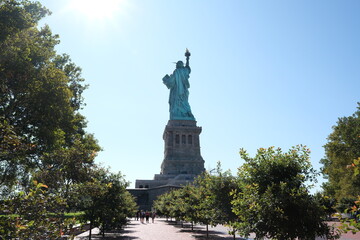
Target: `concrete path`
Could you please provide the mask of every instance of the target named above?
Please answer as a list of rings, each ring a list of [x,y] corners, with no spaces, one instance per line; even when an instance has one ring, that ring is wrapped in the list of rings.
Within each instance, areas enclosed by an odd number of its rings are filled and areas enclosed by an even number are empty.
[[[141,224],[140,221],[133,220],[120,232],[105,233],[105,239],[120,240],[187,240],[206,239],[206,226],[198,225],[194,226],[194,231],[191,230],[190,224],[186,224],[182,225],[175,222],[167,222],[166,219],[160,218],[156,218],[154,223],[145,223]],[[231,235],[227,234],[227,228],[220,226],[213,228],[209,226],[209,240],[232,240],[233,238]],[[78,240],[84,240],[88,239],[88,231],[79,235],[74,239]],[[101,236],[95,233],[98,233],[98,229],[93,229],[93,235],[92,239],[101,239]],[[237,237],[237,240],[244,238]]]
[[[186,224],[182,225],[175,222],[167,222],[166,219],[160,218],[156,218],[154,223],[144,223],[140,223],[140,221],[133,220],[120,232],[105,233],[105,238],[101,238],[102,236],[98,235],[99,230],[95,228],[92,231],[92,239],[127,240],[197,240],[201,239],[216,240],[233,240],[233,236],[228,234],[228,228],[223,226],[211,227],[209,225],[209,238],[206,238],[206,226],[200,225],[194,226],[194,231],[191,230],[190,224]],[[341,236],[340,240],[360,240],[360,232],[355,235],[348,233]],[[87,240],[89,232],[87,231],[76,237],[75,240]],[[235,240],[246,240],[237,235]],[[254,238],[254,236],[250,236],[250,240]],[[321,240],[321,238],[316,239]]]

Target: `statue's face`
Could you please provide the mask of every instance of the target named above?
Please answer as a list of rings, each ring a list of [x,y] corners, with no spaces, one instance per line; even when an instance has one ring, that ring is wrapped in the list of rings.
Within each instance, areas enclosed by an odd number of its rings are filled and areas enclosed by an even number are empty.
[[[176,68],[180,68],[185,66],[184,65],[182,61],[178,61],[176,64]]]

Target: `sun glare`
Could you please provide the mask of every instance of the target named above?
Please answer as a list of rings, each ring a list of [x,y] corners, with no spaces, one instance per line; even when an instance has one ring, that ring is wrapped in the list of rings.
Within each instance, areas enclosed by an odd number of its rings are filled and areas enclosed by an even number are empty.
[[[69,5],[70,8],[78,14],[84,17],[88,18],[88,20],[104,20],[113,18],[117,13],[121,10],[122,4],[124,0],[74,0],[70,0]]]

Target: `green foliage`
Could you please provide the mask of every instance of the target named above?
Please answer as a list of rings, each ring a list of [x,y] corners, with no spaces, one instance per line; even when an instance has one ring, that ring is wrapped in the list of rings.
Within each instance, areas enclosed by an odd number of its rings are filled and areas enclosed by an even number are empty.
[[[186,185],[184,188],[177,190],[182,192],[179,197],[181,202],[183,212],[182,213],[183,216],[182,219],[183,220],[191,222],[200,222],[201,220],[199,209],[199,205],[201,201],[201,194],[199,194],[199,188],[193,185],[189,184],[190,185]],[[175,205],[178,202],[174,202]]]
[[[331,238],[330,230],[325,222],[326,214],[316,199],[308,193],[308,186],[304,183],[315,180],[315,172],[312,168],[309,159],[309,155],[310,151],[304,146],[296,146],[284,154],[281,149],[274,149],[273,147],[266,149],[260,148],[254,158],[249,157],[245,150],[241,149],[240,154],[246,163],[238,170],[238,184],[240,191],[234,192],[233,209],[240,221],[232,225],[241,233],[239,234],[247,236],[252,232],[256,233],[257,238],[261,238],[266,237],[274,239],[315,239],[316,236],[325,236]]]
[[[68,147],[60,146],[56,149],[43,155],[40,169],[34,173],[34,178],[46,183],[53,188],[58,190],[65,198],[70,197],[69,193],[71,185],[91,180],[90,175],[91,169],[95,167],[93,163],[97,153],[100,149],[96,141],[92,135],[86,135],[81,138],[74,138],[72,145]]]
[[[54,48],[59,42],[59,36],[53,34],[48,26],[38,27],[38,21],[51,12],[39,3],[26,0],[0,0],[0,152],[0,212],[1,236],[9,235],[23,239],[57,239],[67,225],[65,221],[73,221],[77,219],[67,217],[66,211],[84,209],[83,217],[92,219],[96,226],[101,226],[104,230],[120,226],[125,223],[127,216],[132,215],[136,206],[134,200],[126,190],[127,183],[120,174],[112,174],[107,171],[95,168],[94,161],[97,154],[101,149],[93,135],[86,133],[86,119],[79,112],[85,103],[81,93],[87,88],[81,75],[81,69],[73,63],[67,54],[58,55]],[[32,181],[43,183],[32,187]]]
[[[177,199],[176,196],[181,194],[177,194],[177,191],[179,190],[172,190],[172,191],[165,193],[159,196],[158,197],[154,202],[153,206],[156,210],[158,215],[163,215],[167,217],[178,217],[174,210],[175,206],[175,203]]]
[[[243,236],[247,236],[251,233],[255,233],[257,238],[288,239],[314,239],[318,236],[324,236],[331,240],[338,237],[339,232],[333,228],[329,227],[325,222],[333,212],[334,203],[331,199],[320,194],[310,195],[308,190],[311,186],[311,182],[316,180],[316,173],[312,167],[309,158],[310,150],[301,145],[292,148],[287,152],[272,147],[267,149],[262,148],[258,150],[257,155],[253,158],[249,157],[245,150],[241,149],[240,154],[246,163],[240,167],[236,178],[228,172],[223,172],[219,163],[217,173],[213,175],[206,172],[197,178],[194,183],[162,195],[155,201],[154,206],[158,211],[167,216],[182,220],[209,225],[223,224],[233,228],[232,235],[236,231]]]
[[[337,200],[336,208],[339,212],[339,217],[342,222],[340,229],[345,232],[356,232],[360,230],[359,221],[360,217],[359,213],[360,180],[359,170],[360,158],[360,103],[358,103],[357,111],[352,116],[339,118],[336,126],[333,126],[333,131],[328,137],[328,141],[324,147],[325,149],[325,158],[320,161],[323,165],[322,171],[325,177],[329,181],[323,185],[325,193]],[[348,213],[352,215],[352,218],[342,217],[342,213]]]
[[[29,193],[21,192],[13,198],[2,202],[0,212],[0,237],[9,237],[23,239],[59,239],[62,234],[66,231],[68,226],[74,223],[74,220],[70,218],[65,218],[63,213],[66,206],[65,200],[60,197],[50,193],[48,190],[48,186],[40,183],[34,182],[35,186],[29,190]]]
[[[342,198],[339,203],[337,207],[339,211],[339,217],[342,223],[340,226],[340,229],[345,232],[351,231],[353,233],[359,232],[360,230],[360,195],[356,197],[358,198],[357,199],[351,198]],[[359,175],[359,168],[360,158],[356,158],[352,164],[347,167],[351,170],[352,170],[354,175],[357,176]],[[351,215],[351,219],[347,217],[345,218],[342,217],[341,213],[348,213]]]
[[[318,192],[314,196],[316,200],[320,205],[323,209],[326,214],[328,220],[331,220],[333,215],[336,213],[336,202],[334,198],[330,197]]]
[[[66,205],[64,199],[71,203],[70,194],[71,185],[89,180],[88,173],[93,166],[96,154],[100,149],[95,138],[85,132],[86,123],[84,118],[79,112],[83,104],[82,92],[86,88],[81,77],[81,69],[72,63],[68,55],[56,55],[55,46],[59,43],[58,36],[53,34],[48,26],[38,28],[36,23],[50,12],[38,2],[6,0],[0,2],[0,46],[1,50],[0,55],[0,196],[3,202],[11,206],[16,206],[20,200],[31,214],[31,209],[37,209],[36,201],[26,201],[31,198],[20,199],[16,192],[23,191],[30,192],[30,195],[53,199],[54,207],[58,206],[64,213]],[[31,189],[31,178],[50,186],[44,194],[39,192],[33,193]],[[49,229],[46,224],[51,222],[39,221],[35,222],[29,221],[20,226],[27,226],[22,231],[40,228],[40,224],[44,224],[44,229]],[[54,214],[56,209],[49,208],[48,204],[40,214]],[[10,226],[17,226],[19,219],[10,218],[6,223]],[[39,230],[39,236],[45,237],[47,233]],[[19,207],[16,212],[23,209]]]
[[[9,0],[0,2],[0,46],[1,50],[0,55],[0,128],[1,132],[0,143],[1,148],[0,165],[0,190],[2,195],[11,193],[11,187],[15,185],[17,180],[29,179],[26,176],[32,166],[30,155],[32,155],[36,146],[27,140],[32,136],[19,133],[23,127],[19,122],[25,120],[26,116],[32,115],[26,109],[24,105],[29,105],[27,94],[31,80],[35,78],[34,72],[35,66],[30,60],[32,56],[34,59],[36,54],[46,54],[46,47],[43,53],[40,51],[31,51],[31,46],[34,46],[35,40],[41,39],[40,33],[35,35],[35,28],[37,21],[46,15],[49,12],[39,4],[26,1],[15,1]],[[34,37],[29,35],[34,33]]]
[[[197,205],[195,205],[198,213],[197,222],[199,222],[215,226],[219,224],[223,224],[228,225],[232,222],[237,221],[237,216],[233,213],[231,201],[233,200],[233,195],[232,197],[231,192],[237,189],[235,178],[231,175],[230,171],[223,172],[221,168],[221,164],[219,162],[215,174],[213,175],[207,172],[205,172],[195,180],[195,184],[199,197],[199,201]]]
[[[31,150],[31,146],[29,146],[23,143],[13,130],[13,126],[9,125],[7,121],[0,117],[0,180],[0,199],[6,196],[10,196],[12,193],[8,186],[12,186],[15,185],[19,175],[26,170],[23,164],[23,157],[25,153]]]
[[[357,200],[351,199],[342,199],[342,200],[338,207],[339,207],[339,211],[338,216],[342,224],[338,227],[345,233],[350,231],[354,234],[360,231],[360,221],[359,223],[360,217],[360,195]],[[347,214],[344,217],[343,214]]]
[[[13,187],[28,187],[30,176],[50,186],[50,190],[57,190],[66,191],[67,186],[63,184],[84,181],[85,172],[90,168],[96,155],[100,148],[92,135],[87,134],[84,130],[86,126],[85,119],[79,112],[83,104],[82,92],[86,88],[81,77],[81,69],[72,63],[68,55],[56,55],[55,46],[59,43],[58,36],[53,34],[48,26],[37,28],[37,22],[50,12],[37,2],[8,0],[0,3],[0,26],[2,30],[0,36],[0,96],[0,129],[4,135],[0,140],[0,145],[7,151],[1,151],[0,162],[1,173],[0,177],[2,193],[11,192]]]
[[[215,223],[228,225],[232,222],[237,222],[237,217],[232,210],[232,206],[231,201],[232,203],[233,197],[232,192],[237,190],[236,178],[232,175],[230,171],[222,172],[220,161],[218,164],[215,175],[209,175],[210,182],[204,186],[209,189],[213,197],[211,205],[216,211],[216,219]]]
[[[93,169],[92,175],[93,179],[90,181],[76,185],[76,189],[78,201],[77,200],[78,209],[84,211],[83,220],[85,222],[90,221],[92,227],[99,227],[104,232],[111,229],[121,228],[127,221],[127,217],[131,217],[135,215],[137,208],[134,198],[126,189],[128,184],[120,173],[114,174],[103,168]]]
[[[37,2],[33,2],[25,0],[21,1],[9,0],[0,0],[0,30],[1,28],[0,37],[0,41],[2,41],[11,35],[25,29],[36,26],[37,22],[45,16],[50,14],[49,10],[43,7]]]
[[[217,175],[212,175],[207,172],[205,172],[197,178],[193,184],[186,185],[183,188],[171,191],[160,196],[158,198],[154,203],[154,208],[161,214],[181,220],[209,225],[213,225],[222,224],[229,225],[237,220],[237,216],[232,211],[232,207],[231,203],[232,197],[230,194],[236,188],[235,179],[229,172],[222,172],[221,167],[219,162],[217,170]]]
[[[198,199],[197,204],[193,207],[195,207],[196,215],[193,216],[193,222],[195,222],[207,225],[214,225],[212,226],[218,225],[215,223],[216,215],[216,210],[212,205],[213,201],[213,197],[210,190],[207,185],[210,185],[211,180],[208,173],[206,172],[205,172],[197,178],[195,183],[196,189],[196,194],[195,199]]]
[[[169,207],[168,212],[168,216],[176,218],[178,220],[185,220],[185,219],[190,207],[188,200],[189,200],[188,193],[185,189],[178,189],[170,192],[168,197],[164,200],[169,200],[169,204],[167,206]],[[191,186],[187,186],[185,188],[187,189]]]
[[[353,174],[351,168],[356,158],[357,160],[360,155],[360,102],[357,111],[352,116],[339,118],[336,126],[333,126],[333,132],[328,137],[328,141],[324,147],[325,149],[325,158],[320,161],[323,165],[322,171],[324,175],[328,180],[328,182],[324,187],[327,195],[335,197],[339,202],[343,197],[348,198],[350,197],[355,198],[360,194],[360,175]]]
[[[338,201],[336,206],[335,207],[336,210],[341,213],[349,212],[352,208],[354,205],[355,200],[356,202],[356,198],[341,198],[340,201]]]

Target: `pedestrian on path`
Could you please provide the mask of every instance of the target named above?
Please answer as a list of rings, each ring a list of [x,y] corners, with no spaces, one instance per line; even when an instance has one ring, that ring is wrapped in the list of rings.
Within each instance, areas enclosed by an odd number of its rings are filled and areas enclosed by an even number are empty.
[[[136,214],[136,219],[138,222],[141,214],[141,212],[139,209]]]
[[[146,219],[146,223],[149,223],[150,213],[149,211],[146,211],[145,215]]]
[[[141,210],[140,217],[140,222],[143,223],[144,223],[145,213],[145,212]]]
[[[156,213],[154,211],[151,213],[152,223],[154,223],[154,220],[156,216]]]

